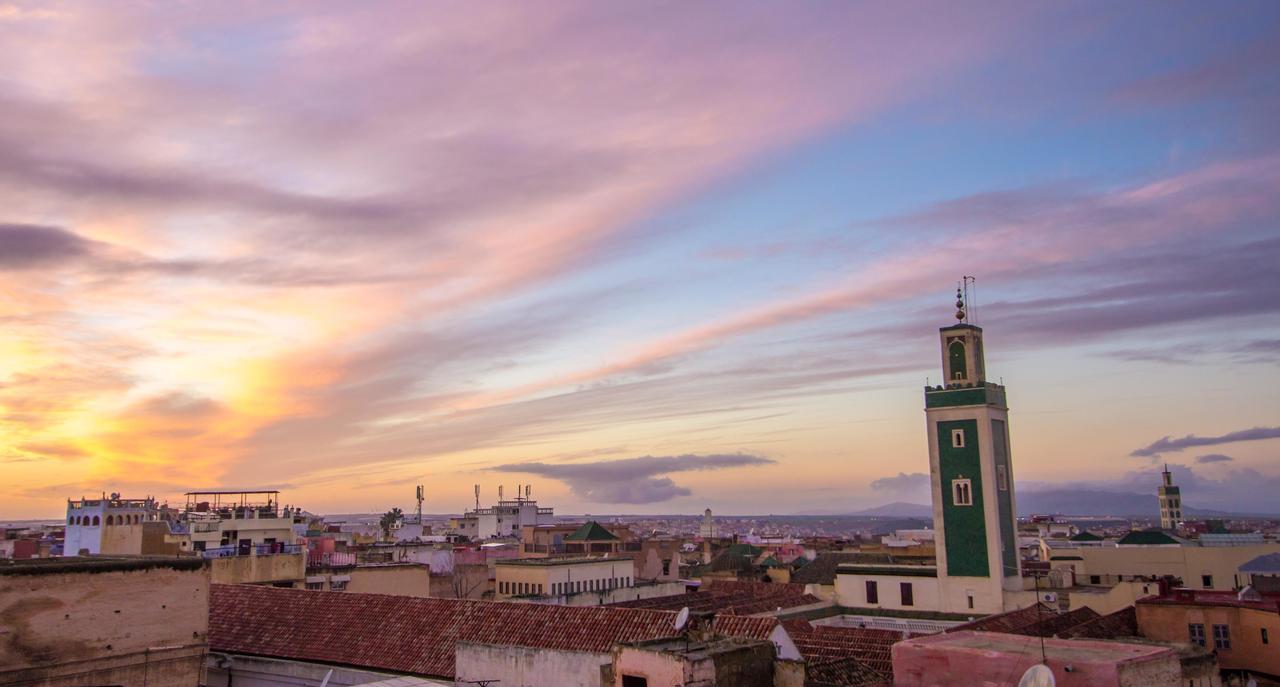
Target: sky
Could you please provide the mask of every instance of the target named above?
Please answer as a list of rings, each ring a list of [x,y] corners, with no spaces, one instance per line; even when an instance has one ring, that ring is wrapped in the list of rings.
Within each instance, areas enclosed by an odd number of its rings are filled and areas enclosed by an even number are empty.
[[[177,500],[190,489],[278,487],[284,502],[318,512],[411,510],[415,484],[425,485],[427,512],[454,512],[522,485],[560,513],[778,513],[857,510],[893,501],[928,502],[923,386],[941,375],[936,329],[952,322],[955,282],[974,275],[970,316],[985,329],[988,373],[1008,387],[1014,469],[1021,489],[1107,486],[1155,492],[1162,464],[1171,464],[1189,506],[1271,511],[1280,482],[1280,42],[1280,5],[1273,2],[994,3],[542,2],[0,3],[0,518],[61,517],[66,499],[109,492]]]

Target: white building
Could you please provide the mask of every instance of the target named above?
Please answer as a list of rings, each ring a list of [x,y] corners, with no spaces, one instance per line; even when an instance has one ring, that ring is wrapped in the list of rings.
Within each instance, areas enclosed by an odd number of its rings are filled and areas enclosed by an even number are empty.
[[[528,485],[525,485],[525,496],[519,496],[519,490],[514,500],[504,500],[499,489],[499,502],[494,506],[466,511],[462,517],[454,521],[454,528],[458,533],[466,536],[473,540],[503,537],[519,537],[522,526],[555,525],[554,509],[540,507],[528,495],[530,491]],[[477,504],[479,491],[477,486]]]
[[[157,520],[158,509],[155,499],[151,497],[140,499],[123,499],[118,492],[98,499],[68,500],[63,556],[77,556],[83,552],[90,555],[109,554],[136,554],[141,552],[143,523]]]

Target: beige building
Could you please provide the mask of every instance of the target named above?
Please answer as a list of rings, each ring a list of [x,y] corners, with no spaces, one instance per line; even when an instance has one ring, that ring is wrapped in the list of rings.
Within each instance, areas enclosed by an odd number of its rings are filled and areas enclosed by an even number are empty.
[[[429,565],[414,563],[386,563],[365,565],[325,567],[308,570],[303,585],[306,589],[322,591],[342,591],[424,597],[431,596],[432,577]]]
[[[1181,579],[1184,587],[1206,590],[1231,591],[1248,584],[1247,576],[1239,572],[1240,566],[1258,556],[1280,552],[1280,543],[1274,542],[1215,546],[1177,540],[1157,532],[1134,532],[1120,540],[1118,544],[1108,543],[1098,546],[1068,547],[1069,542],[1041,540],[1042,559],[1049,561],[1053,568],[1067,567],[1073,571],[1077,584],[1109,586],[1138,578],[1157,578],[1168,575]]]
[[[495,566],[496,600],[520,596],[564,595],[587,591],[604,591],[631,587],[635,585],[633,561],[629,558],[540,558],[497,560]]]
[[[208,637],[210,577],[206,563],[198,558],[44,559],[0,566],[0,686],[78,687],[84,685],[145,685],[149,687],[192,687],[202,683],[202,668]]]

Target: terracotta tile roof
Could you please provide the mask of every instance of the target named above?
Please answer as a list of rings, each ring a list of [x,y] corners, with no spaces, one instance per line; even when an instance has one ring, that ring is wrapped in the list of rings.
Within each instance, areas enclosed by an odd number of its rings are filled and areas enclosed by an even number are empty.
[[[1133,605],[1118,611],[1083,622],[1059,634],[1062,638],[1118,639],[1135,637],[1139,636],[1136,618],[1136,609]]]
[[[211,585],[209,643],[210,650],[389,670],[428,677],[453,678],[456,641],[607,653],[617,643],[671,636],[674,612],[606,607],[575,607],[535,604],[284,589],[247,585]],[[777,619],[732,616],[716,619],[716,631],[731,636],[767,639],[778,625]]]
[[[703,590],[696,592],[622,602],[612,605],[616,607],[670,610],[677,611],[683,607],[688,607],[693,611],[711,611],[721,615],[749,615],[774,611],[779,608],[790,608],[812,604],[821,603],[821,599],[804,592],[804,585],[792,584],[716,580],[705,586]]]
[[[955,632],[968,630],[1043,637],[1061,636],[1073,627],[1099,619],[1099,614],[1086,606],[1067,613],[1062,613],[1046,605],[1041,605],[1039,609],[1034,606],[985,617],[975,621],[950,628],[946,632]]]
[[[831,626],[807,624],[809,629],[797,622],[788,621],[785,626],[794,643],[805,659],[807,675],[833,663],[848,664],[853,661],[862,666],[868,682],[892,680],[892,669],[891,646],[904,638],[903,633],[891,630]]]

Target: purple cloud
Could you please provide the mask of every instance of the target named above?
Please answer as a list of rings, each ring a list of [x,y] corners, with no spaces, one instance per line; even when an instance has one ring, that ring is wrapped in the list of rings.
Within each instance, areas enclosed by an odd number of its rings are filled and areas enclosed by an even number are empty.
[[[1230,456],[1222,454],[1207,454],[1196,457],[1197,463],[1203,464],[1229,462],[1234,461],[1234,458]]]
[[[524,473],[540,475],[564,482],[577,495],[587,501],[600,503],[645,504],[665,501],[693,493],[689,489],[675,484],[670,478],[660,476],[674,472],[716,470],[740,467],[773,464],[771,459],[745,454],[724,454],[702,455],[685,454],[677,456],[647,456],[619,460],[588,463],[556,464],[534,462],[500,465],[490,469],[501,472]]]
[[[1179,452],[1188,448],[1217,445],[1249,441],[1256,441],[1280,438],[1280,427],[1257,427],[1249,429],[1236,431],[1222,435],[1210,437],[1200,437],[1193,435],[1187,435],[1180,438],[1164,437],[1142,448],[1132,451],[1130,455],[1136,457],[1154,457],[1164,453]]]

